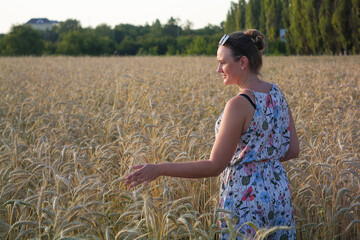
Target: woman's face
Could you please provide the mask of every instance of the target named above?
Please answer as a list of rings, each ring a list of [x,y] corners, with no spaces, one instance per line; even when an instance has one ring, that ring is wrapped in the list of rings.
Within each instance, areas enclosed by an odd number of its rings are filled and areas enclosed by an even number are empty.
[[[217,60],[219,64],[218,67],[217,72],[222,74],[223,80],[225,85],[238,84],[243,74],[243,71],[241,67],[241,62],[240,60],[236,62],[233,60],[231,49],[220,45],[217,51]]]

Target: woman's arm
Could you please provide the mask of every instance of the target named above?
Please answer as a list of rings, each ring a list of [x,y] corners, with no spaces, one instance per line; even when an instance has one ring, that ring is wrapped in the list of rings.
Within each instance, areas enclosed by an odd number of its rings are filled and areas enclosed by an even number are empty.
[[[289,107],[289,117],[290,123],[289,121],[290,133],[290,145],[288,150],[285,156],[281,159],[280,158],[280,162],[283,162],[289,160],[293,158],[297,158],[299,154],[300,150],[299,149],[299,143],[297,135],[296,130],[293,119],[291,111]]]
[[[249,103],[242,97],[234,97],[225,106],[224,112],[217,136],[214,143],[209,160],[204,160],[191,162],[173,163],[168,163],[150,164],[134,166],[133,168],[139,170],[127,176],[126,184],[131,184],[130,187],[132,187],[142,183],[146,184],[161,175],[166,176],[190,178],[199,178],[215,176],[219,175],[224,170],[231,160],[242,132],[244,123],[247,115],[254,111]]]

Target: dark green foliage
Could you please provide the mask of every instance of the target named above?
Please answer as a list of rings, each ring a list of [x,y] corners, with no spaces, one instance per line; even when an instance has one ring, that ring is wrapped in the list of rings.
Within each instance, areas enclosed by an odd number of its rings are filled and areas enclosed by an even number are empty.
[[[74,19],[69,19],[65,21],[60,23],[59,25],[55,27],[55,31],[60,35],[62,34],[66,34],[66,33],[81,29],[81,25],[79,21]]]
[[[285,55],[287,54],[286,43],[283,41],[279,39],[269,42],[269,47],[268,52],[272,55]]]
[[[352,6],[350,12],[351,10],[349,21],[352,36],[351,37],[353,46],[352,47],[352,52],[355,54],[360,52],[360,6],[360,0],[351,0],[351,2]]]
[[[223,34],[250,28],[259,29],[266,37],[265,53],[274,55],[283,54],[360,54],[360,0],[239,0],[232,3],[225,20],[218,25],[209,25],[203,28],[194,30],[190,21],[180,24],[180,20],[172,17],[163,25],[157,18],[151,25],[137,26],[130,24],[120,24],[113,27],[103,24],[93,28],[82,28],[80,22],[75,19],[69,19],[48,30],[41,32],[21,25],[13,27],[10,33],[0,36],[0,55],[38,55],[47,54],[86,55],[108,55],[112,54],[125,55],[216,55],[218,41]],[[280,39],[280,29],[286,29],[285,41]]]
[[[286,29],[288,28],[290,24],[289,19],[290,18],[289,13],[289,8],[291,0],[282,0],[282,2],[281,0],[282,4],[281,19],[282,17],[281,27]]]
[[[266,22],[265,7],[265,3],[264,1],[266,0],[260,0],[260,16],[258,16],[259,20],[259,28],[260,32],[263,32],[261,33],[266,34]]]
[[[57,53],[61,54],[72,55],[92,55],[111,54],[111,40],[107,36],[103,37],[97,34],[93,31],[85,29],[81,29],[83,30],[73,31],[69,32],[62,36],[62,39],[57,49]]]
[[[105,24],[101,24],[94,28],[82,28],[79,21],[72,19],[67,20],[54,27],[50,30],[42,31],[36,31],[29,27],[19,26],[15,27],[11,33],[4,35],[0,39],[0,53],[3,55],[39,55],[43,54],[48,55],[52,54],[71,55],[77,56],[82,55],[91,55],[93,56],[114,54],[119,55],[185,55],[192,54],[196,55],[200,54],[215,55],[217,48],[217,43],[224,32],[222,27],[210,24],[203,28],[195,30],[191,29],[192,24],[189,20],[181,27],[179,23],[179,19],[171,17],[164,26],[157,19],[152,25],[138,26],[130,24],[121,24],[117,25],[113,28]],[[26,37],[20,32],[25,30],[31,34],[25,33]],[[28,44],[31,39],[32,43]],[[19,41],[24,39],[27,41]]]
[[[267,38],[266,53],[275,54],[283,54],[284,44],[286,49],[286,54],[350,54],[359,54],[360,50],[360,0],[248,0],[242,8],[246,10],[246,28],[255,28],[260,30]],[[240,6],[244,1],[233,2],[227,16],[224,25],[227,33],[239,30],[240,16],[239,12]],[[286,42],[280,43],[280,29],[287,29],[286,36]]]
[[[165,35],[173,37],[178,37],[180,34],[181,27],[179,26],[178,25],[177,20],[175,20],[172,16],[168,21],[168,22],[164,27],[163,31]]]
[[[264,0],[265,13],[266,21],[266,34],[268,38],[269,41],[274,41],[279,35],[281,20],[282,5],[280,1],[281,0]]]
[[[102,37],[106,37],[111,40],[114,41],[115,41],[115,36],[114,32],[111,27],[105,24],[100,24],[102,25],[98,25],[94,30],[94,33],[99,36]]]
[[[245,0],[239,0],[239,2],[237,3],[231,2],[231,6],[229,11],[228,12],[224,26],[225,32],[232,32],[241,30],[245,28],[246,16],[246,4]]]
[[[259,29],[260,25],[260,17],[259,19],[261,8],[261,0],[249,0],[247,5],[246,8],[246,23],[245,25],[247,29],[251,29],[256,28],[254,29]]]
[[[302,23],[303,19],[303,17],[302,8],[303,8],[301,0],[291,0],[292,4],[289,8],[290,16],[289,20],[290,26],[289,24],[288,40],[291,51],[297,53],[297,54],[306,53],[305,46],[306,48],[306,43],[304,35],[304,24]]]
[[[246,8],[247,4],[246,4],[245,0],[239,0],[237,16],[236,21],[237,19],[237,29],[240,30],[244,29],[245,28],[246,20]]]
[[[334,4],[335,6],[335,10],[332,16],[332,24],[334,28],[335,35],[338,40],[337,48],[336,51],[338,52],[342,52],[347,53],[351,44],[351,31],[349,19],[349,16],[351,16],[351,0],[336,0]]]
[[[120,24],[114,27],[114,34],[115,42],[118,43],[119,43],[124,40],[125,37],[128,36],[135,40],[136,40],[137,37],[140,37],[144,35],[149,33],[151,28],[148,26],[137,26],[129,24]]]
[[[334,36],[334,30],[331,21],[333,5],[333,0],[323,0],[319,10],[319,30],[322,41],[322,48],[325,53],[330,54],[336,51],[335,47],[336,43],[335,38],[328,36]]]
[[[1,55],[19,56],[26,55],[40,55],[44,52],[45,46],[40,32],[35,30],[29,26],[19,25],[21,26],[13,26],[9,34],[5,35],[4,37],[0,39],[0,51]]]
[[[319,20],[319,11],[321,0],[305,0],[304,3],[304,25],[305,37],[308,47],[307,46],[308,52],[308,53],[312,54],[316,54],[318,52],[321,41],[321,37],[318,24]]]

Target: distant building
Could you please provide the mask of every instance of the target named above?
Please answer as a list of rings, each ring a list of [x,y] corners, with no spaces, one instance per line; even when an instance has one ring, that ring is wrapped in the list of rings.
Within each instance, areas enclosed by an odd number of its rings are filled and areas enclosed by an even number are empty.
[[[287,29],[282,29],[284,28],[280,29],[280,40],[286,42],[286,35]]]
[[[57,21],[48,20],[47,18],[32,18],[32,19],[28,21],[25,25],[29,25],[34,28],[34,29],[43,31],[48,30],[49,30],[56,25],[57,25],[60,23]]]

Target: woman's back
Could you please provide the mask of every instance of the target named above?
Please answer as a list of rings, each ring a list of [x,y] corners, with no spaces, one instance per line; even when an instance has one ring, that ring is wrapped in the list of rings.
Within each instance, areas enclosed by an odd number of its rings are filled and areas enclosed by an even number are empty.
[[[273,84],[271,90],[267,93],[254,91],[256,109],[253,117],[248,129],[242,134],[235,152],[229,166],[221,173],[220,203],[219,207],[229,210],[234,213],[231,217],[235,217],[238,221],[237,227],[246,222],[251,221],[261,228],[281,225],[294,226],[294,217],[290,194],[288,179],[284,169],[279,160],[284,157],[289,147],[290,142],[289,119],[288,107],[285,99],[279,88]],[[290,240],[295,238],[295,231],[279,231],[276,235],[274,239],[278,239],[283,235],[288,236]],[[240,230],[245,234],[250,233],[255,234],[250,227],[245,227]],[[221,115],[216,124],[216,130],[218,129],[221,121]],[[227,236],[223,235],[222,238],[227,240]],[[227,225],[223,221],[222,228]],[[223,217],[222,213],[219,217]]]

